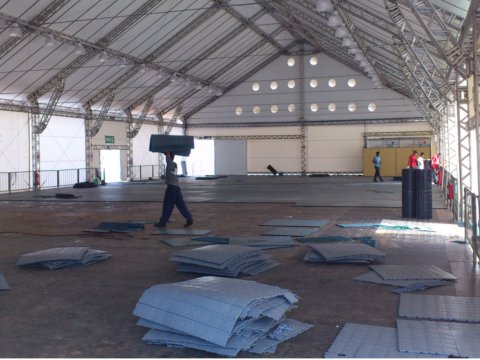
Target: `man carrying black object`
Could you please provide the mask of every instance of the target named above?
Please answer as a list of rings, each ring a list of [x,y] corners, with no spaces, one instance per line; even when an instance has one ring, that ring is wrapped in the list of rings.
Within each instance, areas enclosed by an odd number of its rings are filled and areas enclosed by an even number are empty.
[[[165,152],[166,162],[167,163],[165,177],[165,183],[167,186],[164,197],[162,215],[159,222],[154,224],[157,227],[164,227],[169,219],[175,205],[176,205],[181,214],[185,217],[186,221],[184,226],[187,227],[193,224],[193,218],[184,201],[182,193],[179,184],[177,174],[177,164],[173,161],[175,154],[171,152]]]

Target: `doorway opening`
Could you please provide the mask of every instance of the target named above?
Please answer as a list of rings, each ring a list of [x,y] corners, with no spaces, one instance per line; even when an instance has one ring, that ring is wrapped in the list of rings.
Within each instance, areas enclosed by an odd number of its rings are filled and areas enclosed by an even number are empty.
[[[101,149],[100,152],[100,163],[102,176],[106,183],[119,182],[121,181],[121,163],[120,150],[105,150]]]

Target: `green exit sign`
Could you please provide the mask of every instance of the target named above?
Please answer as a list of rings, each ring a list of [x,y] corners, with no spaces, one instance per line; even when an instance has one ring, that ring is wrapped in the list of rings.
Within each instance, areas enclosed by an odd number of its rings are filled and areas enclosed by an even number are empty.
[[[114,144],[115,142],[114,136],[111,136],[105,135],[105,143],[110,144]]]

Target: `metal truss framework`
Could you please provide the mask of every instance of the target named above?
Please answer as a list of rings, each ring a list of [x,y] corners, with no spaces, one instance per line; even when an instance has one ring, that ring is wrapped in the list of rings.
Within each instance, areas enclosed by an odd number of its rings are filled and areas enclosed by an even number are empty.
[[[44,24],[46,20],[56,13],[60,8],[71,0],[55,0],[50,4],[30,21],[31,24],[37,26]],[[1,45],[0,46],[0,59],[4,56],[23,40],[25,39],[25,34],[21,37],[13,37]]]
[[[124,20],[110,32],[95,43],[96,46],[106,50],[108,46],[121,36],[126,31],[138,22],[163,0],[148,0],[132,14]],[[95,48],[89,47],[86,53],[77,58],[56,74],[49,80],[34,91],[35,96],[40,97],[46,93],[61,79],[65,79],[76,71],[80,67],[96,56],[98,52]],[[44,31],[47,33],[52,31],[48,30]]]
[[[418,97],[420,89],[422,95],[420,99],[426,98],[433,108],[439,112],[441,112],[444,106],[444,100],[443,96],[449,91],[449,85],[445,76],[441,71],[428,50],[423,43],[418,40],[408,21],[404,17],[398,5],[396,0],[384,0],[386,8],[392,20],[397,28],[396,48],[401,59],[405,62],[406,68],[416,82],[416,92]]]
[[[302,139],[302,135],[241,135],[237,136],[218,136],[206,137],[204,138],[219,140],[291,140]]]
[[[128,120],[127,140],[128,144],[127,157],[127,178],[133,178],[131,173],[133,166],[133,140],[140,130],[149,111],[153,103],[153,97],[148,99],[145,105],[139,118],[135,123],[130,109],[125,110]]]
[[[98,132],[107,116],[115,95],[115,89],[110,89],[110,91],[106,98],[101,110],[99,114],[93,115],[90,104],[86,103],[84,108],[85,112],[84,120],[85,124],[85,147],[86,159],[87,179],[93,178],[92,170],[93,168],[93,152],[94,148],[93,146],[92,139]]]
[[[143,59],[138,63],[146,64],[155,67],[154,60],[174,46],[179,41],[184,38],[204,23],[219,11],[220,7],[214,5],[206,10],[178,32],[173,35],[160,45]],[[105,89],[101,90],[87,101],[88,103],[92,104],[102,99],[108,92],[110,88],[117,88],[130,79],[140,71],[140,66],[133,67],[116,79],[108,86]],[[144,102],[153,95],[170,84],[170,80],[168,78],[147,94],[134,101],[127,107],[132,110],[136,107]],[[167,71],[168,76],[174,73],[172,70]]]
[[[33,172],[37,174],[40,169],[40,135],[46,128],[49,122],[64,88],[64,81],[60,80],[56,85],[49,101],[45,109],[41,110],[38,103],[38,99],[33,96],[29,96],[29,101],[32,105],[32,109],[28,112],[29,116],[29,123],[31,124],[32,150],[32,162],[31,167]],[[35,186],[39,185],[34,181]]]

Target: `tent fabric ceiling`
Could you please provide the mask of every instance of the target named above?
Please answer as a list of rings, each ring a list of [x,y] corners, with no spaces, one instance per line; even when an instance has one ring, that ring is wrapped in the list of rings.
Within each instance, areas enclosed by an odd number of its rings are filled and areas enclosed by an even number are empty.
[[[41,107],[46,107],[58,83],[63,82],[63,89],[57,103],[58,108],[78,113],[89,106],[94,111],[100,111],[112,90],[114,94],[108,113],[112,116],[125,116],[126,111],[138,117],[144,110],[150,118],[178,116],[186,120],[198,111],[232,89],[279,56],[323,52],[355,70],[367,74],[328,24],[330,13],[316,11],[317,0],[28,0],[16,1],[0,0],[0,104],[30,106],[37,100]],[[436,102],[446,95],[452,82],[453,69],[462,60],[465,50],[460,40],[470,5],[469,0],[331,0],[353,38],[360,47],[384,86],[391,88],[411,98],[426,110],[437,107]],[[21,34],[12,37],[13,27],[21,28]],[[151,107],[144,105],[150,100]]]

